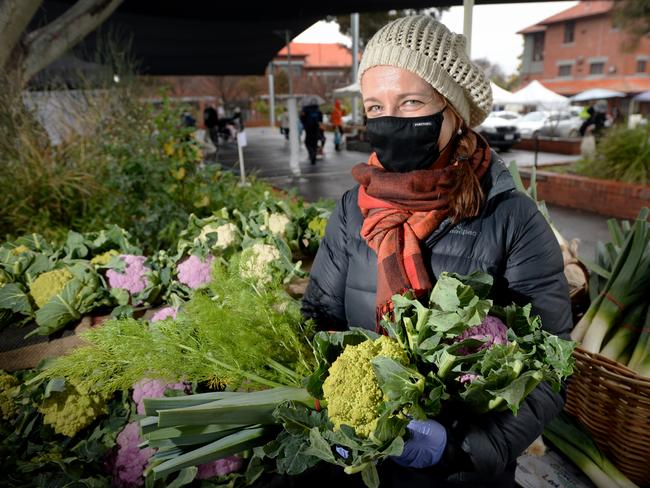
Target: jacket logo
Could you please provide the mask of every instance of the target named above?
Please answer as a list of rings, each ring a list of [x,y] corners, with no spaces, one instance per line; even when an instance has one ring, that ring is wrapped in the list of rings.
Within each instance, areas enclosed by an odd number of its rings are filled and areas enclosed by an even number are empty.
[[[431,126],[432,124],[432,122],[418,122],[413,124],[413,127],[426,126]]]
[[[469,236],[476,237],[481,232],[477,231],[468,229],[461,226],[458,226],[449,231],[450,234],[455,234],[465,236]]]

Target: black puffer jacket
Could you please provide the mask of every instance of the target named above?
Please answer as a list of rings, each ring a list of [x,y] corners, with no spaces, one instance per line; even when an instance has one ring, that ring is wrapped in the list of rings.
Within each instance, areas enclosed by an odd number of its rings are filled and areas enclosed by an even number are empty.
[[[453,225],[447,220],[423,243],[423,251],[433,279],[443,271],[467,274],[478,269],[495,276],[494,297],[496,303],[533,303],[533,313],[540,314],[544,329],[567,339],[571,326],[571,312],[561,253],[552,231],[532,200],[516,190],[509,172],[499,157],[492,152],[492,162],[481,182],[486,195],[486,202],[479,216]],[[442,464],[430,470],[404,470],[395,465],[387,467],[382,487],[390,485],[390,478],[402,482],[411,475],[414,483],[402,486],[437,486],[505,487],[513,484],[516,458],[542,432],[544,425],[560,412],[563,406],[563,395],[554,392],[547,384],[542,384],[527,398],[515,417],[509,412],[497,412],[479,417],[448,418],[444,421],[451,438]],[[374,330],[377,257],[360,235],[363,219],[357,203],[358,186],[344,194],[329,220],[326,233],[312,267],[310,282],[303,300],[303,314],[314,319],[322,329],[343,329],[349,326],[360,326]]]

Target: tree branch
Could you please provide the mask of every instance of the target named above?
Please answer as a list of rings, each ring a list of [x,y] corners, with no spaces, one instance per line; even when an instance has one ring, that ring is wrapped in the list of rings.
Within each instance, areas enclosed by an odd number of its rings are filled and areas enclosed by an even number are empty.
[[[16,45],[20,40],[23,33],[36,12],[43,2],[43,0],[0,0],[0,69],[4,69],[8,62]]]
[[[79,0],[63,14],[47,25],[26,35],[24,44],[25,55],[22,65],[23,77],[26,82],[39,71],[66,52],[75,45],[89,33],[95,29],[121,4],[123,0]]]

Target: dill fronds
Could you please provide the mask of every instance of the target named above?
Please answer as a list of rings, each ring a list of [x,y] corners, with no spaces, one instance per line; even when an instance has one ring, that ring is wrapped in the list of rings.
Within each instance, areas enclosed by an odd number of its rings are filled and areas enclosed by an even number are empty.
[[[85,332],[82,337],[87,344],[54,361],[40,376],[50,378],[61,377],[97,393],[110,394],[117,390],[130,388],[134,383],[145,377],[171,381],[213,381],[216,377],[232,388],[244,382],[250,387],[287,385],[300,386],[303,377],[308,375],[316,368],[310,342],[314,332],[310,324],[303,324],[298,303],[287,294],[278,282],[261,288],[239,276],[234,265],[228,268],[216,263],[213,272],[213,279],[209,291],[196,291],[175,320],[169,319],[152,324],[134,319],[123,319],[108,321],[101,327]]]

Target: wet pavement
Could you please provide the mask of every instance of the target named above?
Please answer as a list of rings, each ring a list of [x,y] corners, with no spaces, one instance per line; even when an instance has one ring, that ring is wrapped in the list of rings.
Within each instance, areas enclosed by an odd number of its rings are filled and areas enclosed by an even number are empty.
[[[299,156],[301,177],[293,176],[289,164],[289,142],[279,133],[279,129],[263,128],[246,128],[248,144],[244,149],[244,160],[247,174],[253,174],[280,188],[288,190],[293,189],[308,201],[315,201],[322,198],[338,200],[346,190],[356,185],[349,171],[356,163],[368,161],[368,153],[348,150],[335,151],[332,133],[327,133],[323,157],[318,159],[314,166],[309,163],[306,147],[301,143]],[[606,222],[608,217],[561,207],[549,206],[549,211],[552,220],[560,232],[569,240],[575,238],[580,239],[579,254],[589,259],[593,259],[596,242],[610,240]],[[533,167],[535,156],[531,151],[511,150],[500,154],[507,165],[514,159],[519,167]],[[238,172],[237,146],[231,143],[223,146],[219,151],[218,162]],[[538,153],[537,164],[541,167],[546,165],[568,163],[577,160],[578,156],[548,153]]]

